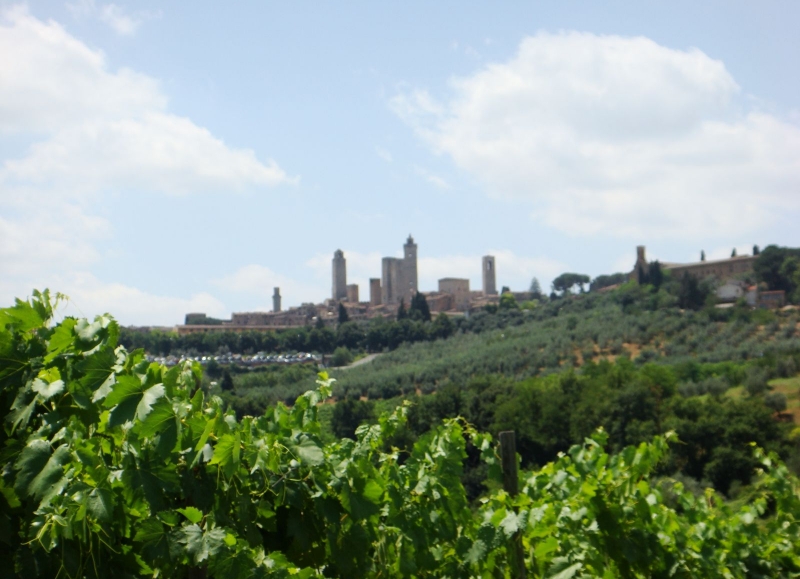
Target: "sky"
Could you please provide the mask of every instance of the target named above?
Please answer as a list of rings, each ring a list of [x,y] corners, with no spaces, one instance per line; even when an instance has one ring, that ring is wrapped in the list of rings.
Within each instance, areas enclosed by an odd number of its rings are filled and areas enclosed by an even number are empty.
[[[409,233],[418,245],[420,291],[434,291],[441,277],[469,277],[472,290],[481,288],[481,255],[496,255],[497,285],[523,292],[535,276],[545,288],[563,271],[597,275],[632,269],[637,245],[646,245],[648,260],[696,262],[702,249],[710,259],[750,253],[754,244],[800,246],[800,34],[800,2],[707,1],[419,2],[104,2],[97,0],[0,2],[0,306],[46,287],[70,296],[61,315],[90,316],[110,312],[124,325],[175,325],[190,311],[228,318],[232,312],[270,310],[273,287],[280,286],[284,307],[325,300],[331,296],[331,259],[336,248],[345,251],[348,279],[368,298],[368,278],[379,277],[381,256],[399,256]]]

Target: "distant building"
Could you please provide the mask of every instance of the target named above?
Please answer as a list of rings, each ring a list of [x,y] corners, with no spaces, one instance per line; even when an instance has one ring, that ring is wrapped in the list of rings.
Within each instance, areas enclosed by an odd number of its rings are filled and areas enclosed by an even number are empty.
[[[349,303],[355,304],[359,303],[359,288],[358,284],[350,284],[346,286],[346,296]]]
[[[718,301],[725,303],[735,302],[739,299],[745,296],[745,291],[743,284],[730,281],[723,284],[717,288],[715,293]]]
[[[469,310],[470,300],[469,279],[451,278],[438,279],[439,292],[453,295],[453,308],[459,311],[465,311]]]
[[[406,305],[410,304],[411,299],[418,289],[417,284],[417,246],[414,242],[413,238],[410,234],[404,247],[404,258],[385,257],[382,261],[381,303],[385,305],[398,304],[402,300]]]
[[[370,306],[377,306],[381,305],[381,278],[370,278]]]
[[[783,307],[785,304],[785,290],[777,290],[775,291],[764,291],[759,293],[758,300],[759,307],[767,309],[777,309]]]
[[[273,303],[273,313],[277,313],[281,311],[281,302],[280,287],[274,287],[274,292],[272,297]]]
[[[194,325],[207,324],[207,315],[204,313],[196,313],[187,313],[185,316],[185,325]]]
[[[335,301],[346,299],[347,295],[346,282],[346,261],[342,250],[339,249],[335,251],[332,261],[332,299]]]
[[[744,255],[719,260],[703,261],[685,264],[665,262],[660,262],[661,269],[668,271],[675,277],[679,278],[689,274],[701,278],[712,276],[724,279],[743,273],[752,271],[754,262],[758,259],[758,256]],[[637,246],[637,260],[630,275],[633,280],[637,279],[639,269],[646,273],[649,267],[645,255],[645,246]]]
[[[495,258],[496,257],[487,255],[482,258],[482,270],[483,292],[486,296],[497,294],[496,283]]]

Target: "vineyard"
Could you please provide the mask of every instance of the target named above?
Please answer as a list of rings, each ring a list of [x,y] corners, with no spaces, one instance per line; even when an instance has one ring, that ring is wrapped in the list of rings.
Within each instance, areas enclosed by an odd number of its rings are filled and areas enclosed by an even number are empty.
[[[520,493],[514,497],[499,489],[498,449],[491,437],[461,419],[446,419],[418,438],[410,449],[396,443],[409,413],[407,404],[358,429],[356,439],[322,443],[317,406],[331,395],[332,383],[325,375],[289,407],[279,402],[258,416],[237,417],[220,399],[203,391],[200,365],[187,363],[168,369],[118,345],[120,329],[110,316],[52,324],[53,306],[48,292],[0,311],[0,403],[4,421],[1,437],[3,471],[0,480],[0,553],[7,572],[17,577],[114,577],[511,577],[515,537],[520,539],[527,576],[563,579],[586,577],[794,577],[800,573],[799,483],[775,455],[750,448],[759,469],[746,496],[733,504],[709,488],[698,496],[687,491],[679,481],[653,476],[677,440],[672,432],[609,455],[607,434],[599,429],[548,464],[522,476]],[[461,477],[467,460],[484,463],[491,488],[475,504],[468,501]]]

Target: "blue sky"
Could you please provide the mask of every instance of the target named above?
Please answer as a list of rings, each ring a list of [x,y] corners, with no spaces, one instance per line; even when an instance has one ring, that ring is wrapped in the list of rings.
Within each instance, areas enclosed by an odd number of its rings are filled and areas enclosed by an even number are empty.
[[[70,295],[65,314],[92,315],[110,310],[123,324],[176,324],[191,310],[226,317],[233,311],[268,310],[273,286],[280,286],[286,306],[330,297],[330,261],[336,248],[345,250],[349,277],[366,297],[368,277],[380,277],[380,256],[398,255],[409,232],[419,244],[421,290],[434,290],[440,277],[470,277],[473,288],[480,288],[480,256],[497,255],[498,284],[525,290],[535,275],[545,287],[562,271],[593,275],[631,268],[638,243],[648,246],[648,257],[677,262],[696,260],[702,248],[711,258],[749,252],[754,243],[800,246],[800,78],[797,74],[799,4],[795,2],[570,2],[238,3],[235,8],[210,2],[176,3],[75,1],[0,4],[0,208],[0,302],[7,304],[44,286]]]

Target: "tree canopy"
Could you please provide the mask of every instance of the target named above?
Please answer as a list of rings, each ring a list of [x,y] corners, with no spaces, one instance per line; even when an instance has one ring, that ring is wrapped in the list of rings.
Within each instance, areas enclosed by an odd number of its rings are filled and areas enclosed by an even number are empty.
[[[584,274],[570,273],[563,273],[555,278],[552,283],[553,291],[562,294],[571,291],[576,286],[578,287],[580,292],[583,293],[585,285],[590,283],[590,277]]]

